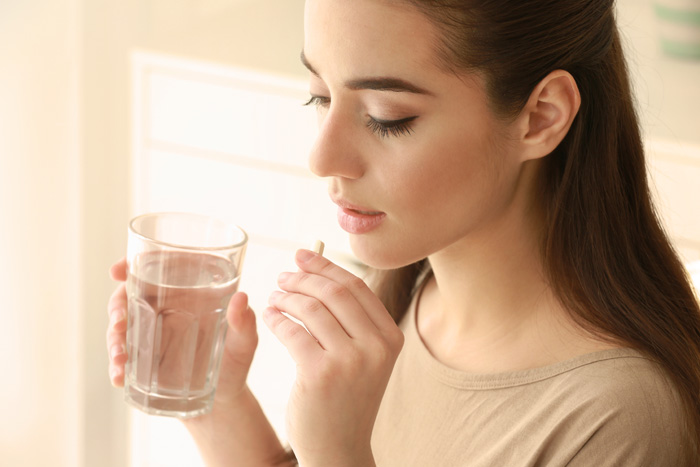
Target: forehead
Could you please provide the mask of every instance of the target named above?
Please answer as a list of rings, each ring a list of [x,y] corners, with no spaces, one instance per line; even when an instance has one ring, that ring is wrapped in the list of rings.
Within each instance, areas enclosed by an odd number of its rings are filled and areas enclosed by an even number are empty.
[[[401,74],[419,72],[423,74],[432,70],[438,71],[438,62],[435,51],[439,41],[436,29],[426,16],[406,2],[383,0],[307,0],[305,8],[305,28],[304,55],[322,77],[331,76]]]

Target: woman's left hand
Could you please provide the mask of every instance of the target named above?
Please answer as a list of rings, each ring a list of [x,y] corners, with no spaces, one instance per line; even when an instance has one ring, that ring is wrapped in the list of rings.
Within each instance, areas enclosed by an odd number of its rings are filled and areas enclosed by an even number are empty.
[[[403,335],[381,302],[361,279],[334,264],[322,256],[307,250],[298,250],[295,260],[300,270],[294,273],[282,273],[279,278],[279,286],[284,292],[273,292],[269,300],[271,307],[265,310],[263,317],[266,324],[288,350],[297,365],[297,375],[288,406],[287,421],[289,441],[301,465],[308,466],[374,465],[370,445],[371,434],[378,409],[395,362],[403,344]],[[279,312],[283,312],[302,322],[308,330]]]

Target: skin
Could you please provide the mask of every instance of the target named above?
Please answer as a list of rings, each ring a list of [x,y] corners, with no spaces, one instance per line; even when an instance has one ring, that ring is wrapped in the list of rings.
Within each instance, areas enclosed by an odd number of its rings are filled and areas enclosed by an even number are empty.
[[[477,73],[453,74],[445,71],[436,61],[434,51],[437,32],[421,13],[394,2],[369,1],[351,2],[315,0],[306,3],[304,58],[311,71],[310,93],[317,98],[320,133],[310,156],[310,168],[318,175],[329,179],[329,195],[386,215],[380,226],[369,233],[349,236],[354,253],[364,262],[377,268],[395,268],[428,257],[435,276],[424,290],[417,325],[428,348],[443,362],[466,371],[485,372],[506,371],[540,366],[606,347],[580,332],[569,320],[545,281],[538,249],[542,224],[541,203],[534,194],[542,160],[564,139],[581,102],[574,80],[567,72],[555,71],[542,81],[516,120],[505,121],[490,111],[483,78]],[[370,77],[397,77],[426,92],[422,93],[375,90],[348,85]],[[368,130],[367,119],[394,120],[415,117],[408,133],[384,136]]]
[[[564,138],[581,102],[574,78],[564,71],[551,72],[536,88],[517,119],[505,122],[491,111],[479,73],[448,73],[437,63],[433,49],[438,32],[420,13],[398,2],[375,0],[308,0],[305,11],[304,63],[312,70],[309,88],[319,116],[319,134],[308,161],[313,172],[328,179],[331,198],[385,214],[378,227],[364,234],[349,234],[353,251],[364,263],[381,268],[399,267],[427,257],[434,272],[421,297],[417,322],[423,342],[437,359],[457,369],[475,372],[509,371],[540,366],[607,348],[572,325],[545,281],[538,248],[542,216],[535,190],[541,162]],[[374,465],[370,444],[373,424],[393,366],[403,344],[403,336],[377,298],[361,280],[317,254],[301,249],[295,257],[298,271],[282,274],[262,316],[267,326],[287,348],[297,364],[297,377],[288,405],[288,431],[291,444],[302,465]],[[185,422],[209,465],[226,465],[232,459],[246,459],[245,465],[269,465],[283,450],[244,381],[257,343],[255,317],[244,293],[235,294],[228,309],[229,331],[213,413]],[[110,376],[116,387],[123,384],[126,297],[122,284],[111,297],[107,345],[110,352]],[[414,91],[377,88],[377,78],[399,79]],[[392,132],[376,122],[409,120],[406,125]],[[125,280],[125,262],[111,268],[114,280]],[[310,332],[286,317],[281,311],[302,321]]]

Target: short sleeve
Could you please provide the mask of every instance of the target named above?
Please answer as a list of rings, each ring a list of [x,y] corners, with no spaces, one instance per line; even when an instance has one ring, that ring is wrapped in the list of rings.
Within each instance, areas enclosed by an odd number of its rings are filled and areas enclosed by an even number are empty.
[[[600,400],[601,412],[605,417],[567,465],[571,467],[636,467],[640,466],[651,467],[682,466],[683,444],[686,431],[680,403],[677,393],[669,382],[655,366],[646,365],[642,367],[635,365],[621,369],[614,387],[603,393]]]

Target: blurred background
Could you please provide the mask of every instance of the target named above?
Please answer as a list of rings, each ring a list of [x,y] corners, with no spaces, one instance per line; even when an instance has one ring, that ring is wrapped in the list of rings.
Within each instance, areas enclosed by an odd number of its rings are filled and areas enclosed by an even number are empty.
[[[298,58],[303,42],[303,0],[1,0],[0,5],[0,379],[0,399],[4,408],[0,426],[0,460],[7,466],[201,466],[197,453],[177,421],[140,415],[125,407],[121,392],[109,386],[105,340],[107,299],[116,285],[107,275],[108,267],[125,254],[127,220],[136,213],[165,209],[191,210],[231,217],[249,231],[251,240],[241,286],[250,293],[252,306],[260,312],[279,272],[292,267],[292,253],[320,238],[326,242],[330,258],[359,273],[325,194],[325,184],[309,175],[304,159],[315,133],[313,110],[301,107],[306,95],[306,72]],[[650,159],[650,174],[669,233],[690,268],[700,257],[700,62],[689,54],[681,58],[661,45],[660,36],[680,29],[661,25],[657,6],[646,0],[620,0],[618,6]],[[286,353],[262,325],[260,346],[251,375],[251,385],[283,439],[283,410],[294,369]]]

